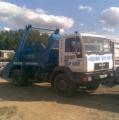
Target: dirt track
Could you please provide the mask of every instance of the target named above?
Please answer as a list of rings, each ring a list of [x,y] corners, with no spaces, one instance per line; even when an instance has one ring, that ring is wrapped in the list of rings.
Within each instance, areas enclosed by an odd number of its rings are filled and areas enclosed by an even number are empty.
[[[110,89],[108,88],[104,88],[100,87],[96,92],[92,94],[77,92],[74,96],[70,98],[66,98],[60,97],[53,92],[48,84],[37,84],[30,87],[26,87],[20,88],[15,87],[8,82],[7,82],[2,79],[0,79],[0,120],[119,120],[119,86]]]

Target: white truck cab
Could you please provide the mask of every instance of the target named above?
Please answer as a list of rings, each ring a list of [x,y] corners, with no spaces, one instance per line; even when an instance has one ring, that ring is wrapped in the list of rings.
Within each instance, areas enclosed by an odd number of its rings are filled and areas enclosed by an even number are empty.
[[[96,72],[104,70],[111,70],[113,67],[113,62],[112,57],[111,46],[110,41],[103,36],[87,34],[80,34],[76,36],[75,35],[67,36],[65,36],[60,42],[59,55],[59,65],[61,66],[65,66],[69,67],[72,71],[77,72]]]
[[[69,73],[65,74],[65,75],[69,77],[66,79],[72,79],[72,83],[76,84],[80,87],[86,87],[86,89],[90,90],[94,90],[98,88],[99,84],[106,79],[109,79],[113,74],[112,75],[113,63],[113,58],[111,48],[111,44],[110,40],[105,37],[106,36],[88,34],[80,33],[82,34],[65,35],[59,42],[59,67],[61,67],[68,70]],[[62,85],[63,83],[63,75],[61,76],[59,76],[59,78],[61,77],[62,79]]]

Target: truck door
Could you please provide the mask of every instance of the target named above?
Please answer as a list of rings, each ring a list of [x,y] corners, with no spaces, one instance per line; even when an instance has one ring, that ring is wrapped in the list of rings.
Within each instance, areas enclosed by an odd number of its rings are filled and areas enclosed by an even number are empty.
[[[65,38],[64,41],[63,39],[60,45],[61,46],[63,47],[60,47],[61,54],[60,55],[60,61],[62,62],[60,62],[62,66],[65,66],[69,68],[73,71],[75,72],[79,72],[82,71],[82,63],[83,65],[82,60],[82,50],[80,38],[78,36],[76,37],[72,36],[74,37]]]

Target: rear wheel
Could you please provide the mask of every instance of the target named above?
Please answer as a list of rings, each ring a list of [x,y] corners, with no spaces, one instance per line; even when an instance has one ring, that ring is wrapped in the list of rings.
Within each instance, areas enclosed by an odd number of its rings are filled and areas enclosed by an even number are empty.
[[[12,70],[11,76],[12,82],[14,85],[19,87],[27,85],[27,79],[23,78],[23,76],[20,70],[21,69],[16,69]]]
[[[71,96],[74,92],[76,88],[76,85],[73,83],[72,82],[69,77],[65,74],[61,73],[63,74],[58,74],[55,78],[54,83],[53,81],[54,85],[53,83],[54,89],[59,95],[64,96]]]

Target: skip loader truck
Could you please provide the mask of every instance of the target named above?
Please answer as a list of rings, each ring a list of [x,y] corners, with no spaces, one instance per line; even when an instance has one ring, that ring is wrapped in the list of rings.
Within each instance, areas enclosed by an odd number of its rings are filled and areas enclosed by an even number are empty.
[[[73,33],[75,34],[61,36],[58,29],[55,30],[55,31],[47,29],[39,28],[35,28],[30,25],[25,28],[25,30],[23,36],[21,40],[13,58],[9,64],[5,67],[2,73],[2,76],[7,79],[11,80],[12,83],[17,86],[23,86],[37,82],[50,82],[52,87],[57,94],[64,96],[69,96],[73,94],[77,89],[83,89],[92,91],[97,89],[101,82],[112,77],[113,73],[112,69],[113,67],[113,58],[111,50],[111,46],[110,42],[106,37],[98,35],[85,34]],[[37,29],[44,30],[53,31],[48,40],[48,45],[47,47],[42,44],[43,43],[37,44],[33,43],[28,45],[28,41],[29,41],[28,37],[32,29]]]

